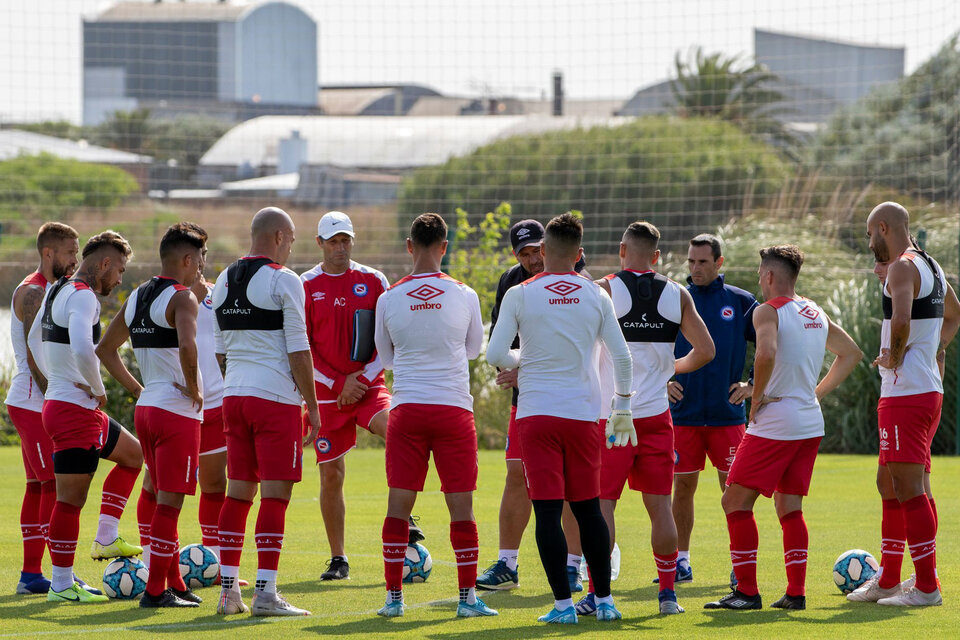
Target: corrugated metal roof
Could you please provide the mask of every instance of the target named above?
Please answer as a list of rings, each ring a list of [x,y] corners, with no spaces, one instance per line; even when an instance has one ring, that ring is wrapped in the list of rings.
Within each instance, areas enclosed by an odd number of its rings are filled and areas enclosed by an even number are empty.
[[[279,139],[290,137],[295,130],[307,141],[307,163],[311,165],[395,169],[441,164],[452,157],[468,154],[477,148],[496,140],[516,135],[594,126],[613,126],[627,122],[629,118],[601,117],[486,116],[453,117],[397,117],[263,116],[238,124],[217,141],[200,160],[200,165],[219,166],[235,166],[247,164],[253,167],[276,166]]]
[[[231,22],[239,20],[242,14],[259,5],[202,2],[121,2],[108,8],[92,19],[97,22],[170,22],[193,21]]]
[[[57,157],[85,162],[119,165],[130,164],[146,164],[152,162],[152,157],[91,145],[83,141],[76,141],[15,129],[0,130],[0,160],[8,160],[21,155],[37,155],[43,153],[48,153]]]

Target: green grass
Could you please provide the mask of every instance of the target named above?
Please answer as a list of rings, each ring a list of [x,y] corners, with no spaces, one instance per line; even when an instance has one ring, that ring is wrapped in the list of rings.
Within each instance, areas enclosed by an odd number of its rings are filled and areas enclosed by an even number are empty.
[[[623,551],[623,569],[613,591],[625,620],[601,627],[591,617],[572,628],[547,627],[535,621],[551,604],[530,526],[521,549],[521,588],[484,597],[502,614],[494,619],[455,619],[456,574],[448,537],[447,516],[433,471],[416,508],[434,559],[433,575],[425,585],[408,585],[405,592],[409,608],[404,618],[384,621],[374,614],[383,601],[380,533],[386,498],[382,450],[353,451],[347,460],[348,544],[353,579],[340,583],[318,583],[328,552],[316,497],[318,476],[310,464],[289,508],[280,577],[281,589],[294,604],[313,610],[312,618],[263,620],[240,616],[223,619],[214,613],[215,588],[200,591],[206,602],[194,611],[140,610],[135,603],[119,602],[85,607],[47,604],[42,597],[12,595],[20,566],[19,508],[23,475],[17,449],[0,447],[0,568],[5,595],[0,595],[0,638],[59,636],[71,638],[200,636],[269,639],[323,635],[343,637],[455,637],[483,630],[485,638],[530,638],[567,635],[586,637],[633,637],[639,631],[652,631],[658,637],[774,638],[781,637],[846,637],[881,632],[886,637],[941,637],[960,622],[960,459],[936,458],[934,484],[941,520],[938,555],[946,605],[928,610],[900,610],[848,603],[832,585],[831,570],[835,557],[849,548],[863,547],[878,555],[880,508],[874,486],[875,458],[867,456],[820,456],[805,512],[811,535],[807,611],[704,612],[702,604],[725,593],[729,570],[726,529],[718,503],[719,491],[711,468],[701,478],[693,552],[695,583],[678,587],[679,600],[688,613],[662,620],[657,614],[654,565],[649,548],[649,524],[638,495],[628,491],[618,510],[619,543]],[[502,453],[481,452],[480,489],[476,495],[476,512],[481,534],[481,566],[496,556],[498,508],[503,474]],[[757,511],[760,530],[759,583],[766,605],[781,596],[785,583],[779,527],[770,501],[761,499]],[[188,500],[181,518],[181,539],[184,544],[199,540],[195,498]],[[99,495],[93,491],[82,521],[80,550],[85,552],[95,528]],[[249,520],[241,576],[254,578],[253,514]],[[77,572],[94,583],[103,566],[78,553]],[[129,539],[136,539],[135,495],[120,528]],[[904,574],[913,570],[907,560]]]

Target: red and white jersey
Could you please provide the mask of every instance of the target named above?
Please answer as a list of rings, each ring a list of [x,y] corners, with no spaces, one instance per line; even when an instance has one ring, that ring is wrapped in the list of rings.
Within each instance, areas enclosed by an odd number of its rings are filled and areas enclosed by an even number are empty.
[[[921,282],[919,290],[912,303],[909,335],[901,366],[896,369],[879,368],[881,376],[881,397],[894,397],[935,392],[943,393],[943,385],[936,359],[942,325],[946,278],[939,264],[914,250],[908,250],[899,257],[909,259],[919,273]],[[883,288],[884,316],[881,329],[881,350],[890,348],[890,318],[892,314],[892,304],[885,282]]]
[[[41,308],[35,319],[28,337],[28,342],[36,363],[48,381],[46,399],[72,403],[87,409],[96,409],[98,402],[85,391],[78,388],[78,384],[88,386],[96,396],[106,395],[100,371],[100,362],[95,352],[94,331],[99,336],[99,329],[101,305],[96,295],[90,287],[82,282],[71,280],[66,282],[48,307],[48,299],[56,287],[48,287]],[[69,341],[44,340],[43,321],[47,311],[56,328],[65,328],[69,334]]]
[[[468,366],[468,361],[478,357],[483,341],[483,325],[478,296],[472,288],[442,273],[414,274],[401,279],[380,296],[376,308],[375,344],[384,368],[394,370],[392,408],[407,403],[454,406],[471,412],[473,407]]]
[[[223,375],[216,357],[215,340],[214,336],[216,323],[212,300],[213,284],[207,283],[207,294],[199,303],[196,339],[197,343],[199,368],[203,384],[204,410],[213,409],[222,406],[224,387]]]
[[[781,399],[762,406],[746,430],[748,434],[776,440],[798,440],[824,436],[824,422],[815,391],[824,359],[829,323],[826,313],[812,300],[801,298],[797,299],[781,296],[764,303],[777,310],[778,318],[777,351],[771,376],[764,392],[766,396]]]
[[[16,372],[10,383],[5,401],[6,405],[33,411],[41,412],[44,397],[41,391],[33,379],[29,368],[27,356],[27,342],[22,320],[17,317],[11,301],[10,335],[16,363]],[[21,287],[28,286],[38,286],[46,290],[50,284],[41,272],[34,272],[25,278],[14,291],[14,298]]]
[[[508,290],[502,300],[499,317],[487,349],[487,359],[493,365],[511,369],[519,366],[517,419],[539,415],[593,422],[609,413],[609,398],[602,399],[597,370],[597,362],[601,341],[609,349],[613,360],[615,391],[625,395],[631,391],[632,367],[630,353],[619,326],[610,297],[594,282],[576,273],[550,273],[544,272]],[[515,335],[520,337],[520,350],[510,350]]]
[[[226,354],[227,364],[224,379],[224,396],[251,396],[285,404],[301,404],[301,396],[293,378],[287,354],[309,350],[304,313],[304,290],[298,276],[290,269],[271,263],[256,271],[247,284],[245,295],[256,309],[282,313],[282,327],[278,329],[221,330],[218,322],[215,329],[216,353]],[[217,278],[212,298],[215,313],[227,299],[228,268]],[[240,259],[254,261],[255,257]]]
[[[192,419],[201,419],[201,414],[192,403],[175,385],[187,386],[183,374],[178,347],[168,347],[138,348],[135,342],[133,351],[139,367],[144,388],[136,403],[138,407],[156,407]],[[167,287],[154,299],[149,308],[149,319],[158,327],[172,332],[176,331],[166,319],[167,310],[173,295],[189,289],[179,284]],[[124,320],[132,336],[134,332],[141,328],[134,318],[142,288],[136,288],[128,298],[125,309]]]
[[[384,387],[383,366],[377,353],[370,362],[355,362],[350,358],[353,338],[355,313],[359,310],[375,310],[378,298],[389,286],[387,279],[381,272],[351,260],[348,270],[341,274],[327,274],[320,264],[301,275],[306,297],[305,308],[307,330],[313,359],[315,380],[322,385],[317,390],[319,403],[335,402],[343,387],[346,376],[362,369],[360,380],[370,388]]]

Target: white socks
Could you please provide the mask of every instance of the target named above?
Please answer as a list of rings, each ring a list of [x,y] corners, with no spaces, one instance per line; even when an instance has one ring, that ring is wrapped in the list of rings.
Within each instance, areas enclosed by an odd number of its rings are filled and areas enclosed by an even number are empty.
[[[276,593],[277,570],[258,569],[255,586],[255,591],[261,591],[269,593]]]
[[[96,541],[104,545],[110,544],[118,538],[119,534],[119,519],[112,516],[102,514],[99,516],[97,533],[95,537]]]
[[[233,566],[221,565],[220,569],[221,573],[221,584],[223,590],[231,590],[239,593],[240,591],[238,580],[239,572],[239,566]]]
[[[579,571],[581,564],[581,555],[577,554],[567,554],[567,566],[573,567]]]
[[[599,597],[595,596],[595,601],[597,605],[602,604],[607,604],[613,606],[614,602],[612,594],[605,597]]]
[[[511,571],[517,571],[519,551],[518,549],[499,549],[499,559],[503,560]]]
[[[689,550],[687,551],[678,551],[677,563],[686,562],[689,566],[690,562],[690,554]]]
[[[52,573],[51,580],[51,590],[58,592],[63,591],[71,587],[74,582],[73,575],[73,566],[63,567],[52,565],[51,569]]]

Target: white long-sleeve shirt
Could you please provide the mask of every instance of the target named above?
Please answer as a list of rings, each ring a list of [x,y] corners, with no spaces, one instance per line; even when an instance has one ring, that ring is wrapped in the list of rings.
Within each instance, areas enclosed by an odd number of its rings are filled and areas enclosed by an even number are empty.
[[[442,273],[407,275],[380,296],[376,305],[375,344],[384,368],[394,370],[392,407],[407,403],[455,406],[472,412],[473,402],[470,387],[468,361],[478,357],[483,339],[483,326],[478,296],[473,289]]]
[[[213,285],[207,284],[207,294],[200,302],[198,310],[196,343],[198,351],[198,363],[203,385],[204,411],[221,407],[224,390],[223,375],[216,357],[214,340],[215,328],[217,323],[213,309],[212,295]]]
[[[545,272],[507,291],[501,304],[500,313],[485,356],[490,364],[504,368],[519,368],[517,418],[541,415],[593,422],[607,413],[609,407],[603,406],[596,364],[601,341],[608,348],[612,359],[616,394],[629,395],[632,385],[632,357],[619,327],[611,298],[594,282],[576,273],[549,273]],[[520,350],[510,350],[515,335],[520,335]]]
[[[38,367],[48,380],[46,399],[73,403],[88,409],[96,409],[98,402],[83,390],[77,388],[77,384],[89,386],[95,396],[106,395],[100,371],[100,362],[96,355],[92,332],[93,325],[100,322],[100,303],[93,290],[83,283],[71,281],[63,287],[53,301],[51,312],[53,322],[69,331],[69,344],[42,341],[42,319],[52,287],[47,290],[40,311],[36,316],[28,337],[28,342]]]

